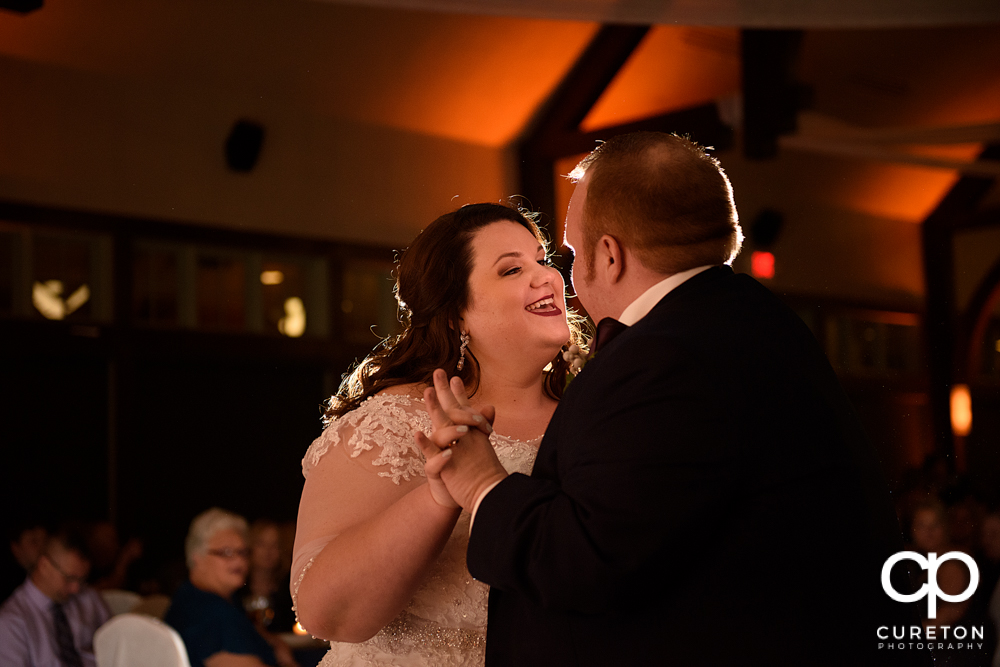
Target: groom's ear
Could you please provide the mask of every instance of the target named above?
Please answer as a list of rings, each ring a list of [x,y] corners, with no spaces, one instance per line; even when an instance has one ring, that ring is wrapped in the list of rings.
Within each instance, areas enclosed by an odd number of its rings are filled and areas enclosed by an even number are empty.
[[[615,284],[621,279],[624,268],[624,250],[617,240],[611,235],[603,235],[598,239],[596,251],[595,271],[602,272],[608,284]]]

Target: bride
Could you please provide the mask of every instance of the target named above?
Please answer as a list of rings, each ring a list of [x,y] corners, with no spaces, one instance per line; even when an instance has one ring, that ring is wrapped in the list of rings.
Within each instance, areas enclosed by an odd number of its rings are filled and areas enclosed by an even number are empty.
[[[483,665],[484,659],[488,586],[472,579],[464,565],[470,520],[437,485],[428,485],[415,433],[431,434],[431,421],[421,397],[437,367],[459,376],[470,389],[473,409],[495,406],[497,416],[490,440],[507,472],[530,472],[542,435],[562,393],[567,370],[560,348],[582,339],[576,319],[567,316],[562,277],[548,262],[546,243],[534,222],[512,208],[495,204],[473,204],[438,218],[418,236],[399,261],[396,292],[405,327],[360,364],[330,401],[325,432],[309,447],[303,462],[305,481],[299,508],[291,586],[299,621],[312,635],[333,641],[321,666],[374,665]]]

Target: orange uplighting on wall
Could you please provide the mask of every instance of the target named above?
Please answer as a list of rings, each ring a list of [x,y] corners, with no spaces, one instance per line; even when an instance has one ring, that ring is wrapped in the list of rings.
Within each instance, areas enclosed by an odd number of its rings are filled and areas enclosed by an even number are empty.
[[[950,403],[952,428],[955,435],[965,437],[971,432],[972,418],[971,398],[968,385],[964,384],[956,384],[951,391]]]
[[[957,170],[908,164],[896,164],[862,161],[853,165],[850,173],[841,180],[824,183],[825,190],[820,196],[836,205],[873,216],[916,223],[922,222],[937,206],[961,175]],[[892,150],[902,155],[908,154],[968,162],[974,161],[983,148],[978,144],[958,144],[945,146],[894,146]]]
[[[354,86],[352,95],[343,95],[342,86],[332,88],[324,104],[360,121],[487,146],[502,147],[515,139],[583,51],[600,26],[594,22],[533,20],[495,16],[459,16],[399,12],[383,22],[382,42],[393,47],[370,50],[359,42],[355,54],[345,48],[343,57],[357,63],[355,68],[365,73],[344,79]]]
[[[624,65],[581,124],[581,131],[591,131],[713,101],[738,93],[741,85],[740,34],[737,28],[671,26],[661,25],[653,28]]]
[[[914,166],[869,163],[857,165],[848,181],[832,189],[827,196],[849,209],[873,216],[916,223],[923,221],[933,210],[960,176],[955,171]]]
[[[769,252],[759,251],[754,251],[751,256],[751,273],[755,278],[772,279],[775,273],[775,258],[773,254]]]

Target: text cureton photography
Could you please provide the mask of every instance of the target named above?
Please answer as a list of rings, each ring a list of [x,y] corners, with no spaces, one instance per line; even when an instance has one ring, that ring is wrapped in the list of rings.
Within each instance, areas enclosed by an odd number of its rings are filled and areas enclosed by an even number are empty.
[[[877,631],[879,641],[878,648],[882,650],[900,649],[941,650],[982,649],[985,627],[981,626],[880,626]]]
[[[902,551],[887,559],[883,566],[881,576],[883,589],[888,596],[898,602],[911,603],[927,598],[927,622],[923,625],[880,626],[877,630],[878,648],[884,650],[981,650],[984,642],[985,626],[945,625],[932,625],[928,623],[937,618],[937,598],[951,603],[964,602],[975,593],[980,579],[978,567],[974,559],[965,553],[954,551],[943,554],[939,557],[935,552],[929,552],[926,557],[913,551]],[[891,579],[892,566],[907,560],[914,561],[922,570],[926,570],[926,581],[913,594],[902,594],[894,588]],[[968,584],[963,591],[950,595],[941,589],[938,582],[938,569],[941,564],[953,560],[961,561],[969,570]]]

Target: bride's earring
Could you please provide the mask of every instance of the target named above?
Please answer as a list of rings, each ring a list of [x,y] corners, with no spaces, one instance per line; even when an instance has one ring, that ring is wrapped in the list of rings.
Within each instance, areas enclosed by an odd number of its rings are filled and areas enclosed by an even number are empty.
[[[460,335],[461,346],[460,347],[460,357],[457,364],[457,370],[460,371],[463,369],[465,361],[465,351],[471,338],[468,333],[463,331]]]

